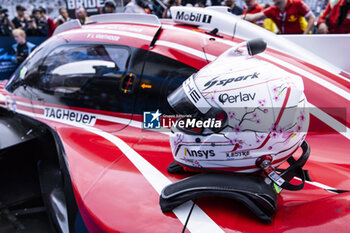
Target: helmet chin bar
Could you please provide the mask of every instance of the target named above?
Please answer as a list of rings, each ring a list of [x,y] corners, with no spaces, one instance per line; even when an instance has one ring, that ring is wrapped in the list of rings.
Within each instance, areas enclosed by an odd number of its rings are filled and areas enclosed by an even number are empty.
[[[264,171],[267,177],[263,177],[258,175],[239,175],[223,173],[203,173],[194,175],[169,185],[164,188],[160,196],[160,205],[163,212],[168,212],[180,205],[190,200],[195,200],[202,197],[221,197],[233,199],[241,203],[245,206],[261,220],[267,223],[271,223],[271,216],[277,212],[277,194],[280,190],[274,186],[275,184],[284,189],[291,190],[299,190],[304,187],[305,179],[305,175],[302,169],[310,154],[310,149],[308,144],[305,140],[301,145],[303,153],[297,161],[291,156],[286,160],[291,166],[279,174],[276,171],[271,165],[272,157],[268,154],[257,159],[256,165]],[[172,173],[177,173],[184,172],[183,167],[173,162],[168,166],[168,171]],[[288,182],[296,175],[301,178],[302,182],[296,186]]]

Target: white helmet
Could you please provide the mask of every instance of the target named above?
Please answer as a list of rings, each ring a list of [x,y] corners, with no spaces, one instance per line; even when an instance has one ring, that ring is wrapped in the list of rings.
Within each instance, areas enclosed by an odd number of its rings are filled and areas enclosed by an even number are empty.
[[[303,82],[301,78],[263,60],[248,55],[244,43],[231,49],[220,56],[214,61],[186,80],[181,86],[168,96],[168,102],[178,114],[190,115],[194,118],[180,119],[183,124],[177,124],[173,127],[170,142],[174,158],[177,163],[187,168],[205,169],[234,172],[252,173],[260,169],[256,164],[258,159],[268,155],[272,159],[271,164],[274,169],[284,162],[297,150],[304,140],[309,126],[309,115],[304,90]]]

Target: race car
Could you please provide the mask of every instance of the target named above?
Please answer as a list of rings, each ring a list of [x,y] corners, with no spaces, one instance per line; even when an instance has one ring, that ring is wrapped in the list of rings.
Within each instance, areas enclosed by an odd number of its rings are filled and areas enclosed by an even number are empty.
[[[159,19],[153,15],[111,14],[91,16],[83,26],[76,20],[66,23],[56,29],[54,36],[43,43],[26,59],[9,80],[2,81],[0,85],[0,169],[0,231],[41,232],[282,232],[318,231],[347,232],[349,228],[350,205],[349,128],[349,74],[317,56],[283,38],[228,13],[226,7],[199,8],[171,7],[172,19]],[[173,115],[173,111],[166,98],[189,77],[213,61],[223,53],[247,40],[262,38],[268,46],[264,52],[254,54],[254,58],[302,78],[310,112],[310,126],[306,139],[311,149],[311,154],[304,168],[307,180],[302,190],[296,191],[283,190],[277,197],[277,212],[272,215],[270,224],[260,221],[241,202],[221,197],[196,198],[192,201],[187,201],[166,213],[161,210],[159,199],[163,189],[175,182],[191,177],[192,173],[171,174],[167,169],[174,159],[169,140],[169,131],[161,131],[146,123],[147,114]],[[300,179],[296,176],[291,182],[298,183]]]

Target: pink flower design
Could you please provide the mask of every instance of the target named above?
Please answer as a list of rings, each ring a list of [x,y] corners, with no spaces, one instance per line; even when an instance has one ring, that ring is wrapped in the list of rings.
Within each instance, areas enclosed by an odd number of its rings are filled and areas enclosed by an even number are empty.
[[[176,139],[174,143],[176,147],[178,145],[183,141],[183,135],[181,134],[176,134]]]
[[[265,109],[263,110],[264,114],[268,113],[268,109]]]
[[[278,133],[280,134],[284,133],[284,128],[282,127],[278,127],[277,130]]]
[[[198,161],[196,160],[194,160],[193,163],[194,167],[200,167],[200,165]]]
[[[229,118],[231,119],[235,117],[235,112],[228,112]]]
[[[257,138],[256,143],[260,143],[261,142],[259,138],[258,140]]]
[[[273,100],[274,99],[276,101],[280,100],[279,99],[279,97],[278,96],[274,96]]]
[[[264,135],[260,135],[260,139],[264,139],[266,137]]]
[[[259,120],[258,118],[256,121],[257,124],[260,124],[261,122],[260,118]]]
[[[237,133],[241,132],[241,128],[237,123],[232,130]]]
[[[273,88],[273,92],[278,92],[278,87],[274,87],[276,88]]]
[[[281,127],[277,125],[273,124],[272,125],[269,129],[270,133],[271,132],[270,136],[273,138],[277,138],[278,137],[281,132],[282,134],[284,129]]]
[[[292,137],[290,136],[294,133],[292,132],[286,132],[282,134],[282,138],[288,139],[286,138]]]
[[[272,150],[272,146],[270,146],[269,145],[268,150]]]
[[[274,132],[271,132],[270,136],[272,137],[270,138],[277,138],[278,137],[278,133],[276,131],[272,131]]]
[[[301,131],[302,127],[299,125],[297,125],[297,127],[296,131],[299,132]]]
[[[269,127],[269,131],[276,132],[278,128],[279,127],[275,124],[272,124],[270,128]]]
[[[304,122],[306,118],[304,112],[300,112],[300,114],[297,118],[298,121],[303,122]]]
[[[265,106],[266,100],[264,99],[260,100],[258,102],[260,106]]]
[[[254,117],[252,118],[255,118],[257,117],[257,114],[255,113],[254,112],[252,116]]]
[[[236,138],[233,140],[233,144],[238,145],[239,145],[243,144],[243,140],[240,140]]]

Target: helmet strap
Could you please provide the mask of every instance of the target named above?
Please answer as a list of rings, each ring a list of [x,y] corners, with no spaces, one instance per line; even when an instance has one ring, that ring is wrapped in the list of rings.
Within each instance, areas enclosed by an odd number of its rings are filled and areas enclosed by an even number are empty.
[[[305,183],[305,172],[302,168],[306,162],[309,157],[310,153],[310,149],[308,144],[305,140],[301,145],[303,152],[302,156],[296,161],[292,156],[287,159],[288,164],[291,166],[279,174],[271,165],[272,159],[270,155],[263,156],[258,159],[256,163],[258,167],[262,168],[264,172],[269,178],[273,182],[280,187],[284,189],[295,191],[299,190],[303,188]],[[297,185],[292,184],[288,181],[292,180],[296,176],[301,177],[301,183]]]

